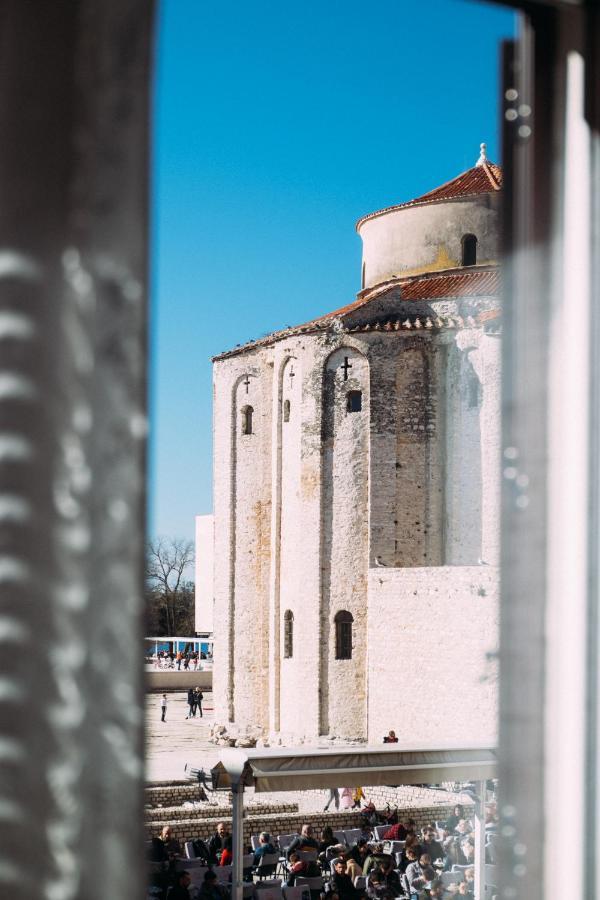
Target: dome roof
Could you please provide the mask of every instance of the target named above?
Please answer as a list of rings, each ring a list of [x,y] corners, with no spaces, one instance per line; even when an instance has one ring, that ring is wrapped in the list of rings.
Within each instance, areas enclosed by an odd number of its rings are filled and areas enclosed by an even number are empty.
[[[502,186],[502,168],[486,159],[482,159],[475,166],[461,173],[453,179],[430,191],[416,198],[406,202],[388,207],[361,217],[355,226],[358,231],[363,222],[381,215],[401,209],[419,205],[458,199],[486,193],[498,192]]]

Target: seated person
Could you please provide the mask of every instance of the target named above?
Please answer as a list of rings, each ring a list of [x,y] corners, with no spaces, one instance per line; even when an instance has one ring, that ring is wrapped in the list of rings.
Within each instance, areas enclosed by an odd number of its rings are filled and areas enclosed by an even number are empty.
[[[383,835],[383,839],[386,840],[403,841],[406,839],[407,829],[403,823],[398,822],[398,823],[391,825]]]
[[[289,856],[288,861],[288,878],[286,883],[289,887],[294,886],[297,876],[308,877],[316,877],[320,876],[321,872],[317,863],[313,861],[305,861],[301,860],[297,852],[293,851]]]
[[[288,861],[292,852],[300,850],[311,850],[313,849],[318,851],[319,845],[313,835],[313,828],[308,824],[304,824],[301,831],[301,835],[296,837],[287,848],[286,854]]]
[[[431,879],[431,874],[433,871],[431,867],[431,859],[427,853],[422,853],[418,861],[411,861],[406,870],[406,878],[408,885],[409,892],[411,897],[417,896],[424,890],[425,886]]]
[[[178,840],[174,838],[171,826],[165,825],[161,832],[160,838],[162,841],[169,859],[171,859],[182,854],[181,846]]]
[[[325,826],[322,833],[322,839],[318,846],[318,851],[320,855],[325,853],[326,849],[331,846],[338,844],[337,840],[334,836],[331,826]]]
[[[208,847],[210,855],[210,861],[214,864],[218,864],[223,850],[225,841],[229,834],[228,828],[224,822],[220,822],[217,826],[216,833],[212,836],[208,842]]]
[[[377,867],[387,858],[392,858],[384,852],[382,843],[374,843],[372,846],[369,854],[363,864],[363,875],[368,875],[373,869]]]
[[[199,900],[225,900],[226,893],[225,889],[220,886],[215,872],[211,868],[205,873],[203,883],[198,895]]]
[[[475,847],[473,838],[470,836],[466,836],[461,839],[459,849],[457,855],[459,865],[473,865],[475,854]]]
[[[188,871],[183,871],[175,873],[175,883],[169,893],[170,900],[190,900],[191,896],[189,891],[189,887],[191,883],[191,877]]]
[[[232,838],[229,834],[224,840],[223,849],[219,861],[219,866],[224,866],[231,865],[233,861],[232,846]]]
[[[463,818],[456,824],[455,829],[455,833],[461,836],[467,835],[472,833],[473,829],[471,824],[469,820]]]
[[[350,849],[346,855],[347,859],[352,859],[360,868],[360,872],[356,873],[359,875],[364,874],[364,865],[370,853],[370,848],[367,840],[363,838],[359,838],[356,842]],[[352,872],[348,873],[353,877]]]
[[[423,827],[423,840],[421,843],[421,852],[428,854],[433,865],[440,859],[442,862],[442,866],[445,856],[443,846],[436,840],[436,830],[431,825]]]
[[[261,858],[265,855],[270,855],[278,853],[277,848],[273,845],[269,833],[265,832],[261,832],[259,836],[259,846],[254,853],[254,864],[255,866],[259,865]]]
[[[348,851],[343,851],[340,858],[345,860],[346,864],[346,874],[350,877],[353,883],[355,878],[363,874],[362,866],[351,856]]]
[[[399,875],[394,869],[394,861],[389,857],[373,870],[369,876],[367,889],[369,896],[388,897],[395,898],[403,893]]]
[[[388,734],[383,739],[383,743],[385,744],[398,743],[398,738],[397,738],[394,730],[390,730]]]
[[[464,813],[464,807],[460,804],[456,804],[454,808],[453,812],[446,821],[446,829],[452,833],[456,827],[460,820],[465,818]]]
[[[330,881],[331,889],[333,893],[337,894],[339,900],[360,900],[365,896],[362,892],[354,887],[352,880],[346,871],[346,860],[340,859],[334,864],[334,872]]]

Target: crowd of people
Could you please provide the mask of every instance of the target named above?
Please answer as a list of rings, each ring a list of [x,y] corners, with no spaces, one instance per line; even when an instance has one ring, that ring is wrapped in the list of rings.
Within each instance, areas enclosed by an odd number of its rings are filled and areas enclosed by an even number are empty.
[[[203,651],[188,650],[175,652],[172,650],[161,650],[151,654],[150,660],[155,669],[174,669],[188,671],[196,671],[201,664],[201,660],[212,661],[212,655]]]
[[[311,824],[304,824],[299,835],[283,848],[267,831],[259,834],[254,851],[246,847],[244,879],[251,882],[257,873],[273,877],[279,870],[289,887],[296,885],[299,878],[321,878],[321,888],[311,890],[311,900],[394,900],[399,897],[408,900],[449,900],[454,897],[473,898],[475,845],[472,824],[461,805],[457,805],[445,822],[428,823],[419,831],[413,819],[399,820],[397,811],[386,811],[387,827],[380,839],[375,839],[369,822],[371,804],[366,804],[360,834],[351,846],[341,843],[330,827],[325,827],[318,841]],[[227,888],[215,874],[215,867],[231,865],[233,861],[232,838],[226,823],[220,822],[209,841],[193,841],[195,855],[202,858],[207,868],[201,888],[192,887],[174,862],[182,857],[182,849],[167,825],[159,837],[153,840],[153,861],[163,862],[172,887],[168,900],[225,900],[229,895]],[[493,833],[497,824],[495,804],[489,804],[487,812],[486,830]],[[454,882],[442,873],[457,871],[458,875]],[[271,861],[269,870],[263,865],[266,856]],[[400,848],[390,842],[402,842]]]

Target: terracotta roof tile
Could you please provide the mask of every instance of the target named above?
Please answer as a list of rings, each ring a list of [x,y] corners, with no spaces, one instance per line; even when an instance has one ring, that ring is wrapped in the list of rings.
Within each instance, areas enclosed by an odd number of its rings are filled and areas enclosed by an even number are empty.
[[[363,222],[386,213],[418,205],[449,200],[486,193],[492,193],[501,190],[503,177],[501,167],[491,162],[485,162],[481,165],[475,166],[465,171],[446,183],[412,200],[385,208],[366,215],[360,218],[356,225],[357,230]]]
[[[218,355],[214,359],[226,358],[254,349],[270,345],[281,339],[308,333],[312,334],[327,330],[350,313],[368,306],[370,302],[392,291],[398,292],[400,301],[424,301],[446,298],[486,296],[496,296],[500,290],[500,273],[497,267],[488,266],[481,268],[450,270],[402,279],[398,278],[361,292],[356,301],[306,323],[281,330]],[[352,326],[351,330],[398,330],[394,326],[386,327],[374,325]],[[481,313],[477,320],[483,323],[485,314]],[[398,321],[396,317],[390,317],[390,322]],[[435,327],[448,327],[447,323],[439,325]]]

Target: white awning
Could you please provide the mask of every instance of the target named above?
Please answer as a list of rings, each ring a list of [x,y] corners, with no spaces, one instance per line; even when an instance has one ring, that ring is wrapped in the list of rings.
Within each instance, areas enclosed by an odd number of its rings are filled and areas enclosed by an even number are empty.
[[[259,750],[228,749],[222,750],[220,762],[211,770],[214,788],[226,789],[236,784],[254,788],[256,792],[319,789],[341,787],[414,784],[418,783],[431,784],[450,781],[484,781],[496,775],[497,756],[494,748],[465,747],[427,748],[420,749],[397,745],[360,746],[328,749],[301,747],[290,749],[275,748]]]

